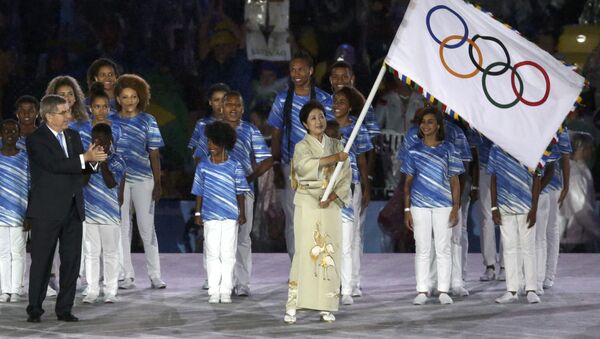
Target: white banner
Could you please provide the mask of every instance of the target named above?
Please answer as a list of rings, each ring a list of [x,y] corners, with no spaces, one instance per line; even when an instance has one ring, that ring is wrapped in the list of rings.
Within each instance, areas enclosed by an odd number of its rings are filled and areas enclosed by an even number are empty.
[[[247,29],[246,40],[246,44],[247,56],[249,60],[290,61],[291,57],[291,48],[289,40],[289,0],[247,0],[245,7],[245,20]]]
[[[567,114],[571,111],[584,83],[583,78],[549,54],[488,14],[461,0],[412,0],[397,33],[386,59],[388,65],[418,84],[426,91],[458,114],[486,136],[528,167],[535,168]]]

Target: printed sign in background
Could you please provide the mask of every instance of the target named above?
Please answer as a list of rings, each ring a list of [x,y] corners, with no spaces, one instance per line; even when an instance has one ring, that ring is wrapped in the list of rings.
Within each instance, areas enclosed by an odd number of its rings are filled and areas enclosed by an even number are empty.
[[[247,56],[249,60],[289,61],[291,57],[291,49],[289,41],[289,0],[253,0],[247,2],[245,6],[245,15],[247,31],[246,42]]]

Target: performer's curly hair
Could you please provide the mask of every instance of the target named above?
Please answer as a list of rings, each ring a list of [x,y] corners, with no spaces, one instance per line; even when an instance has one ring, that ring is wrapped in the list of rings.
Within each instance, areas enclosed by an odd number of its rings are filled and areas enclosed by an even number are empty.
[[[220,121],[216,121],[205,126],[205,136],[213,143],[218,146],[222,147],[230,152],[232,150],[236,142],[237,137],[236,132],[229,124]]]

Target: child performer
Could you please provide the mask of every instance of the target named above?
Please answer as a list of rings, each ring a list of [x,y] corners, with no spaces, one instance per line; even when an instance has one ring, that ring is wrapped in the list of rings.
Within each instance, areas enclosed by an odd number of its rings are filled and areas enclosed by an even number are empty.
[[[236,242],[238,225],[246,224],[244,196],[250,190],[247,184],[242,165],[229,157],[228,152],[232,150],[236,142],[236,133],[228,124],[218,121],[207,125],[205,129],[210,157],[202,159],[196,169],[192,190],[192,194],[196,195],[196,202],[195,223],[204,226],[205,250],[208,280],[209,303],[231,303],[231,293],[233,286],[233,273],[236,257]]]
[[[98,172],[84,177],[87,182],[83,190],[85,201],[86,224],[84,238],[84,247],[86,255],[86,279],[88,283],[87,294],[83,301],[85,303],[94,303],[99,295],[99,279],[100,257],[102,253],[104,272],[104,303],[112,303],[117,301],[116,297],[118,286],[119,265],[118,254],[120,243],[120,204],[123,195],[125,170],[125,162],[122,157],[112,151],[112,135],[111,126],[104,124],[96,124],[92,130],[91,136],[96,145],[102,146],[108,157],[105,161],[98,164]]]
[[[17,148],[16,144],[19,139],[19,124],[13,119],[2,121],[0,131],[3,143],[0,149],[0,283],[1,289],[0,302],[18,302],[24,273],[25,247],[24,219],[27,206],[27,200],[30,184],[27,153]]]
[[[110,126],[112,131],[112,139],[111,146],[114,148],[121,135],[121,127],[117,124],[113,124],[113,120],[109,119],[111,107],[109,94],[105,90],[101,82],[96,82],[91,85],[89,99],[90,103],[89,107],[92,119],[91,126],[94,126],[98,124],[105,124]]]
[[[111,120],[121,128],[122,133],[116,148],[126,161],[126,178],[123,201],[121,208],[121,235],[123,256],[122,271],[124,279],[119,287],[125,289],[134,287],[135,274],[131,260],[131,212],[130,208],[132,203],[136,213],[139,231],[142,239],[146,258],[146,265],[152,288],[161,289],[166,288],[166,284],[161,278],[160,261],[154,221],[155,204],[161,197],[160,156],[159,148],[164,144],[156,119],[144,111],[150,101],[150,88],[146,81],[137,75],[125,74],[118,78],[115,91],[119,113],[110,116]]]
[[[245,215],[246,223],[239,225],[237,244],[236,261],[234,272],[234,291],[237,296],[247,296],[251,293],[249,288],[252,269],[251,242],[250,234],[253,226],[254,192],[253,188],[255,180],[272,167],[272,159],[270,150],[267,146],[263,136],[259,130],[251,124],[241,120],[244,110],[244,102],[240,92],[230,90],[223,98],[223,121],[230,125],[236,132],[237,139],[234,147],[229,154],[231,159],[239,162],[242,166],[247,182],[250,186],[250,190],[245,196]]]
[[[516,301],[520,282],[520,270],[524,268],[525,287],[527,292],[527,299],[529,303],[539,303],[540,299],[536,293],[537,284],[536,271],[535,228],[537,209],[541,186],[541,177],[531,172],[523,165],[496,145],[493,145],[490,151],[488,162],[488,171],[491,176],[490,188],[491,192],[491,209],[494,223],[500,226],[505,267],[507,292],[494,301],[502,304]]]
[[[341,269],[342,291],[342,304],[347,305],[353,304],[352,292],[360,285],[357,277],[359,277],[360,259],[362,251],[361,220],[361,214],[365,211],[370,199],[370,183],[368,179],[368,169],[366,153],[373,149],[368,130],[362,125],[349,153],[350,163],[352,171],[352,200],[353,222],[350,228],[342,226],[342,265]],[[364,97],[354,88],[344,86],[334,94],[333,105],[333,112],[339,125],[343,144],[345,144],[353,131],[355,124],[351,115],[358,116],[364,104]],[[348,209],[344,208],[343,213]]]
[[[405,221],[408,228],[414,231],[416,249],[415,262],[415,271],[418,295],[412,303],[416,305],[422,305],[426,303],[430,285],[429,277],[432,243],[432,231],[435,244],[435,252],[437,263],[437,289],[440,293],[439,300],[441,304],[452,304],[453,300],[448,294],[450,286],[452,265],[451,250],[451,240],[453,228],[458,224],[460,201],[459,175],[465,171],[459,155],[452,144],[444,140],[444,125],[442,113],[433,107],[424,109],[417,119],[417,123],[419,127],[418,136],[421,140],[405,152],[400,171],[407,175],[404,188],[405,202]]]

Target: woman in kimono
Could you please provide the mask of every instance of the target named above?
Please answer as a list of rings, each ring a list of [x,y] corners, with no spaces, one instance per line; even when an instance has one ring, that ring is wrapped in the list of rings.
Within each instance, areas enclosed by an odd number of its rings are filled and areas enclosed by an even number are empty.
[[[295,190],[294,203],[295,207],[294,214],[295,252],[293,257],[289,281],[288,298],[284,320],[288,324],[296,323],[296,309],[310,309],[320,311],[321,321],[335,322],[333,311],[337,311],[339,303],[340,280],[339,269],[341,246],[341,208],[349,204],[351,176],[348,154],[343,152],[343,148],[340,142],[325,135],[326,123],[324,107],[318,101],[310,100],[300,111],[300,120],[308,132],[302,140],[296,145],[292,160],[291,185]],[[336,180],[332,191],[325,201],[321,200],[337,162],[343,162],[342,170]]]

